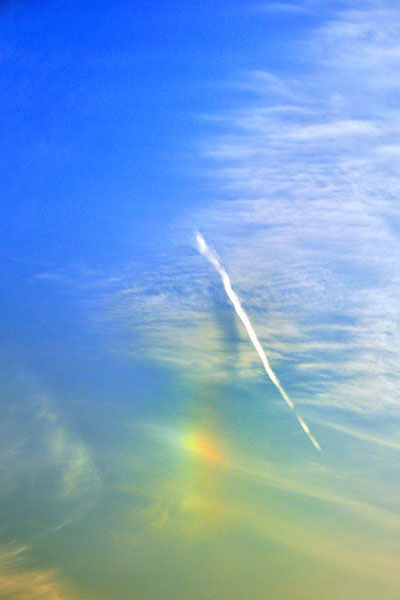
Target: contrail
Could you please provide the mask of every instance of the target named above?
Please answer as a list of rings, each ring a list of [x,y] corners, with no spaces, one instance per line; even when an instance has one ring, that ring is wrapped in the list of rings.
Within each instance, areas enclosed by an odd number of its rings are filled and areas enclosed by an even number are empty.
[[[232,288],[229,276],[220,263],[214,252],[210,250],[201,234],[197,232],[196,237],[197,247],[199,251],[214,267],[221,277],[224,288],[228,297],[233,305],[237,315],[243,324],[254,347],[260,358],[266,372],[273,383],[283,398],[291,409],[295,410],[294,404],[281,385],[278,378],[272,369],[250,321],[239,300],[238,296]],[[320,451],[321,448],[314,436],[311,433],[307,425],[301,417],[296,414],[296,417],[302,428],[316,449]]]

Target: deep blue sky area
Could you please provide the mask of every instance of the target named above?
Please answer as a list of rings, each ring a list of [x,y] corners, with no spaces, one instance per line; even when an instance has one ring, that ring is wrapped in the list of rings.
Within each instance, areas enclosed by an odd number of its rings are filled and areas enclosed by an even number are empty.
[[[93,264],[114,261],[123,253],[145,252],[153,222],[161,224],[173,217],[189,202],[202,202],[190,159],[207,127],[200,116],[229,105],[229,90],[216,86],[242,69],[282,69],[289,62],[287,45],[293,27],[298,27],[299,17],[283,14],[267,19],[258,11],[240,2],[141,2],[38,2],[8,2],[1,8],[2,65],[0,85],[2,90],[0,163],[3,182],[2,257],[61,263],[88,261]]]

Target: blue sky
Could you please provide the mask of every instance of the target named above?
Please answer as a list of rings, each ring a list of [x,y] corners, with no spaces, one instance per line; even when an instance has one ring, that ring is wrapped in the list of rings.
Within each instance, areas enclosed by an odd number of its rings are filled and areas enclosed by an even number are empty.
[[[359,3],[307,0],[296,2],[97,2],[4,2],[0,14],[1,45],[0,170],[4,189],[1,213],[1,359],[0,511],[7,517],[0,533],[0,597],[9,600],[244,599],[398,599],[399,548],[398,455],[400,444],[398,361],[400,357],[398,159],[399,42],[398,9],[392,0]],[[218,274],[196,248],[195,233],[199,230],[226,270],[276,375],[321,445],[321,454],[315,450],[264,370],[226,295]]]
[[[5,91],[2,119],[8,135],[3,138],[8,159],[2,166],[4,176],[10,181],[12,210],[7,227],[14,235],[12,244],[25,244],[23,251],[40,260],[68,260],[70,252],[76,261],[79,247],[82,259],[95,261],[96,256],[119,256],[122,240],[141,237],[141,227],[134,224],[152,221],[156,201],[158,218],[163,220],[175,215],[179,205],[189,202],[195,191],[183,175],[187,171],[188,153],[199,140],[199,116],[227,105],[233,98],[226,85],[243,70],[262,68],[265,62],[273,68],[285,68],[289,62],[287,51],[293,29],[301,30],[310,25],[302,14],[265,16],[262,11],[236,3],[192,3],[186,7],[179,3],[154,4],[116,3],[112,8],[105,4],[60,3],[41,3],[40,8],[29,3],[11,3],[3,9],[2,25],[4,33],[2,84]],[[61,236],[63,240],[62,252],[58,241]],[[154,169],[161,175],[153,177]]]

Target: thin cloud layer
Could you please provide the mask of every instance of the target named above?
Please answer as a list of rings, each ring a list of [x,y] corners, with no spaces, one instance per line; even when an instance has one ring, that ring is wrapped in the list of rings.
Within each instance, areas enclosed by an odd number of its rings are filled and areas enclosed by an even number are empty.
[[[50,571],[34,571],[16,572],[0,571],[0,598],[5,600],[11,598],[14,600],[69,600],[71,596],[65,593],[61,585],[56,581],[54,572]]]
[[[31,381],[29,377],[8,373],[5,384],[2,388],[3,397],[7,400],[1,409],[2,423],[4,430],[0,451],[2,467],[0,474],[1,487],[0,500],[1,505],[7,505],[11,500],[13,504],[13,511],[8,523],[4,524],[2,534],[8,535],[8,527],[12,531],[16,527],[23,542],[34,539],[76,520],[97,502],[101,488],[101,478],[95,466],[88,445],[69,429],[58,412],[49,394]]]
[[[71,594],[65,585],[61,583],[58,573],[54,570],[36,570],[27,568],[24,559],[29,551],[29,547],[24,546],[7,545],[9,546],[0,546],[0,598],[6,600],[79,600],[75,593]]]
[[[227,361],[222,320],[211,318],[216,281],[200,263],[191,246],[195,227],[200,227],[220,251],[255,326],[258,335],[272,362],[292,383],[292,393],[304,403],[369,413],[397,410],[399,378],[396,368],[400,357],[399,263],[400,257],[397,162],[400,121],[397,109],[399,29],[392,5],[384,2],[342,9],[313,32],[298,61],[296,74],[280,79],[277,75],[257,70],[235,84],[240,91],[248,89],[257,100],[243,103],[235,110],[208,117],[221,131],[204,143],[203,150],[209,160],[209,177],[216,196],[207,208],[187,212],[175,226],[176,247],[157,272],[136,278],[134,270],[118,279],[119,289],[104,289],[103,306],[107,303],[107,315],[96,307],[96,320],[106,326],[119,324],[124,335],[115,335],[110,347],[184,367],[200,376],[225,378]],[[261,372],[253,351],[248,348],[240,328],[235,333],[235,366],[238,376],[253,377]]]
[[[278,335],[268,343],[291,358],[290,379],[296,381],[304,402],[360,411],[396,410],[398,406],[398,377],[396,367],[400,357],[400,325],[398,267],[400,256],[397,161],[399,118],[395,109],[400,69],[394,58],[400,53],[398,21],[387,3],[342,11],[317,31],[305,50],[304,57],[309,68],[303,74],[300,60],[298,74],[277,85],[276,79],[256,72],[246,80],[253,92],[259,91],[257,101],[223,116],[220,126],[227,131],[206,144],[206,151],[214,163],[215,182],[233,198],[205,211],[199,218],[202,227],[222,250],[233,279],[249,300],[249,308],[267,329],[277,314],[295,333],[290,340]],[[307,380],[314,389],[300,381],[309,364]]]

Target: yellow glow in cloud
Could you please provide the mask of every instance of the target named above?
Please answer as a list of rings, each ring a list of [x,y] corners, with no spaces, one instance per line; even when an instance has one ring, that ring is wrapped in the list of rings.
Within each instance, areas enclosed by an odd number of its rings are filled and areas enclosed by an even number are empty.
[[[0,598],[9,598],[15,600],[72,600],[71,596],[57,580],[57,573],[50,570],[33,571],[27,570],[0,570]]]
[[[202,460],[219,465],[225,463],[225,458],[219,446],[210,434],[206,434],[203,432],[192,432],[183,436],[182,442],[185,449],[201,458]]]
[[[66,586],[60,582],[57,571],[48,569],[34,570],[24,568],[24,564],[23,555],[30,550],[28,546],[20,546],[0,546],[0,600],[78,600],[75,594],[71,595],[71,591],[66,589]]]

